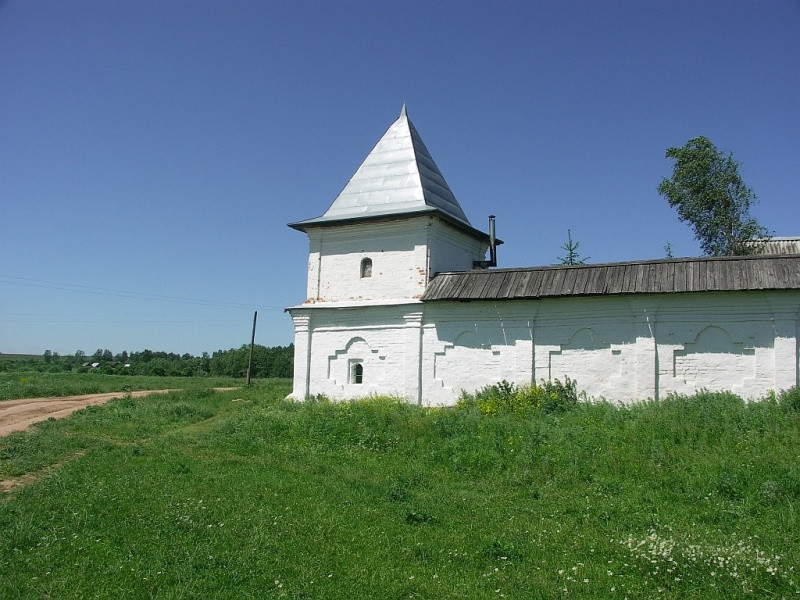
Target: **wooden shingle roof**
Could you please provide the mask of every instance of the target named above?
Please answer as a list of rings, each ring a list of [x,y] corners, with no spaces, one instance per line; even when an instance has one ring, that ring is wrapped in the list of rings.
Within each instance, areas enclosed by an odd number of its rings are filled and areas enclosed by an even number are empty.
[[[440,273],[429,283],[422,297],[422,301],[531,299],[553,297],[643,293],[647,294],[753,290],[800,290],[800,255],[710,258],[692,258],[585,265],[483,270]]]

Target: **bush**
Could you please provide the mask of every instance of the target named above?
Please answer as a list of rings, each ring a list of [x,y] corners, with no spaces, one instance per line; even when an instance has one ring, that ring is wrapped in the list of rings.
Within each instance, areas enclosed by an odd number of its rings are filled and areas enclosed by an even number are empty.
[[[577,404],[580,399],[584,399],[584,395],[577,392],[577,382],[566,376],[563,383],[557,379],[550,381],[542,381],[540,385],[525,385],[519,386],[504,380],[498,383],[483,388],[473,395],[463,392],[457,406],[462,409],[467,409],[473,406],[483,415],[512,414],[520,414],[540,412],[546,413],[563,412]]]
[[[778,394],[777,398],[779,405],[785,409],[796,411],[800,411],[800,388],[794,385],[793,387],[782,391]]]
[[[544,408],[545,412],[563,412],[576,405],[579,400],[586,400],[585,393],[579,393],[577,389],[577,381],[565,376],[563,385],[558,378],[548,382],[542,381],[542,386],[546,393]]]

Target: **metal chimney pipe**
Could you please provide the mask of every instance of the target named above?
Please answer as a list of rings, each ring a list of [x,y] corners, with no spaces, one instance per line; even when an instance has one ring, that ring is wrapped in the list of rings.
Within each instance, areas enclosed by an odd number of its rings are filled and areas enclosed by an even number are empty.
[[[489,265],[493,267],[497,265],[496,248],[495,223],[495,215],[489,215],[488,219],[489,219],[488,225],[489,229],[490,258]]]
[[[489,254],[490,260],[473,261],[473,268],[478,269],[485,269],[490,267],[494,267],[497,265],[496,252],[496,248],[497,244],[495,232],[495,215],[489,215]]]

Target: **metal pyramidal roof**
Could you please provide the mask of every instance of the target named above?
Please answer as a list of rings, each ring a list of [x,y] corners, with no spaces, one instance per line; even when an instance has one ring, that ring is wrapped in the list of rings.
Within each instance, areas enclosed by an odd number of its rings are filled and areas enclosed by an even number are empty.
[[[469,221],[443,177],[416,129],[408,118],[404,103],[400,116],[388,129],[362,163],[356,172],[328,209],[322,216],[292,224],[296,229],[304,229],[308,226],[323,225],[334,222],[406,215],[424,212],[439,212],[471,228]]]

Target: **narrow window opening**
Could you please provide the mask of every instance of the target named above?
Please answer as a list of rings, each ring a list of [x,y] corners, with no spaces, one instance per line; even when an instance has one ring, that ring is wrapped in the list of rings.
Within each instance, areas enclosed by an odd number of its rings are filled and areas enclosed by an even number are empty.
[[[363,364],[359,362],[355,362],[352,366],[351,373],[351,383],[356,384],[363,384]]]
[[[372,273],[372,260],[369,258],[364,258],[361,262],[361,268],[360,272],[361,274],[361,278],[367,278],[371,277]]]

